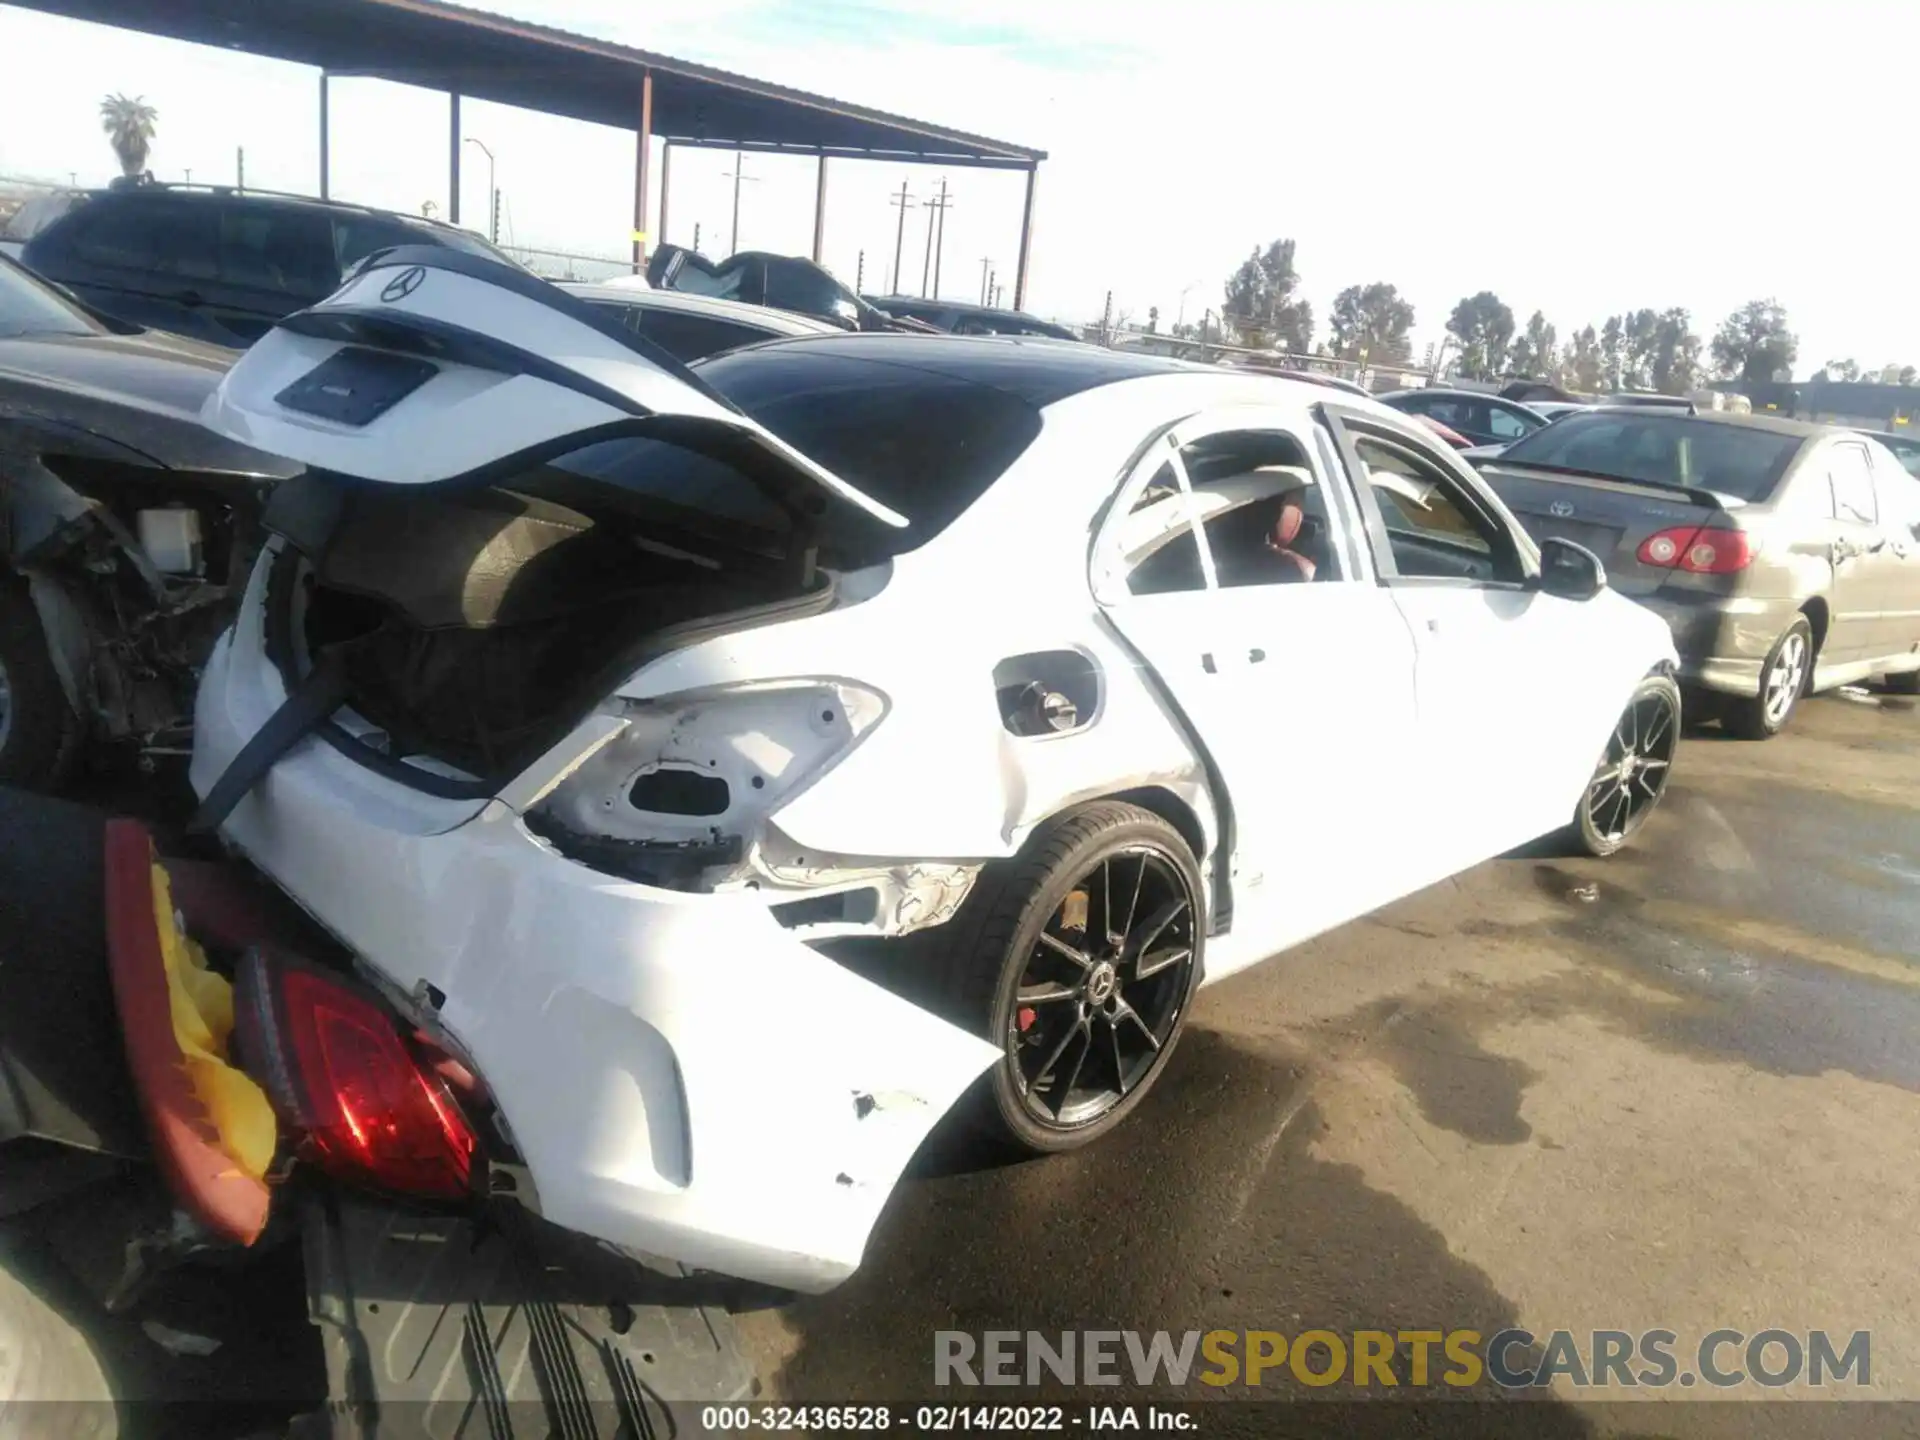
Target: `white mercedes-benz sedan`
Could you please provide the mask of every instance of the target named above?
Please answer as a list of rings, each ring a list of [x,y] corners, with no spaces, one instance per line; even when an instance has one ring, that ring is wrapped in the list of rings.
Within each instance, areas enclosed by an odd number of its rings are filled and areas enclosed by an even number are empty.
[[[1485,484],[1407,416],[1325,387],[1034,340],[870,334],[771,341],[685,368],[588,305],[522,273],[443,248],[376,255],[328,301],[286,319],[239,360],[204,411],[214,429],[308,467],[277,491],[245,604],[203,675],[192,773],[204,826],[217,829],[332,932],[401,1014],[471,1073],[459,1103],[484,1110],[491,1192],[632,1251],[793,1288],[824,1289],[853,1271],[885,1198],[934,1123],[962,1100],[987,1129],[1034,1152],[1081,1146],[1122,1121],[1164,1071],[1198,987],[1547,831],[1605,854],[1640,827],[1666,786],[1681,720],[1668,628],[1607,588],[1599,561],[1566,541],[1533,542]]]

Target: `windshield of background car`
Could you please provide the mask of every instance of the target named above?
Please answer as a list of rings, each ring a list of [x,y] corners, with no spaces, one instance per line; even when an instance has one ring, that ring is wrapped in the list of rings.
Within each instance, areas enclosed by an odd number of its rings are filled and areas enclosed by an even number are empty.
[[[0,338],[34,335],[97,335],[107,333],[106,329],[50,288],[34,279],[9,262],[0,261]]]
[[[845,356],[810,354],[804,342],[715,358],[696,367],[699,377],[771,432],[868,496],[909,519],[905,529],[886,526],[842,505],[828,510],[816,537],[827,563],[850,569],[915,549],[945,529],[989,488],[1038,435],[1041,416],[1029,402],[1003,390],[921,370]],[[614,484],[639,499],[732,521],[759,532],[779,535],[789,524],[772,503],[724,464],[657,440],[615,440],[591,446],[553,465]]]
[[[1502,453],[1500,464],[1568,471],[1660,486],[1700,488],[1755,503],[1769,496],[1804,441],[1804,437],[1650,411],[1635,412],[1624,409],[1570,416],[1520,439]]]

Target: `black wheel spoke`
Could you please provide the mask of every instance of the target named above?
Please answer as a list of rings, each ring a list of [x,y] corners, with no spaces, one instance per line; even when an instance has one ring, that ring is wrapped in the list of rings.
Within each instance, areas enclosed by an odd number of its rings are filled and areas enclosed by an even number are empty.
[[[1141,891],[1144,885],[1149,862],[1148,856],[1143,852],[1140,857],[1140,861],[1124,924],[1118,933],[1123,937],[1132,931]]]
[[[1137,959],[1134,969],[1134,981],[1142,981],[1170,966],[1189,959],[1193,953],[1190,946],[1164,947],[1153,952],[1143,954]]]
[[[1156,940],[1189,908],[1186,900],[1182,898],[1171,903],[1149,918],[1144,927],[1135,948],[1137,952],[1144,951]]]
[[[1152,1029],[1141,1016],[1128,1005],[1123,1004],[1115,1016],[1116,1020],[1124,1019],[1130,1021],[1139,1029],[1153,1051],[1158,1052],[1161,1047],[1161,1042]]]
[[[1059,1042],[1050,1053],[1035,1075],[1033,1083],[1037,1085],[1046,1082],[1069,1045],[1076,1036],[1080,1034],[1084,1023],[1084,1019],[1077,1019],[1066,1028]]]
[[[1016,1003],[1023,1006],[1035,1006],[1073,999],[1078,992],[1075,988],[1058,982],[1044,982],[1039,984],[1021,987],[1016,992]]]
[[[1617,762],[1596,774],[1589,788],[1589,795],[1597,798],[1608,787],[1618,783],[1621,767]]]
[[[1084,1043],[1080,1046],[1072,1069],[1063,1082],[1056,1085],[1054,1096],[1054,1110],[1056,1118],[1061,1115],[1077,1082],[1093,1043],[1091,1024],[1083,1019],[1071,1034],[1080,1034],[1084,1039]]]
[[[1055,953],[1071,962],[1083,971],[1090,969],[1094,963],[1091,957],[1044,930],[1039,935],[1039,943]]]
[[[1107,1028],[1115,1071],[1116,1083],[1120,1096],[1124,1098],[1131,1087],[1127,1067],[1122,1053],[1118,1028],[1110,1020]]]

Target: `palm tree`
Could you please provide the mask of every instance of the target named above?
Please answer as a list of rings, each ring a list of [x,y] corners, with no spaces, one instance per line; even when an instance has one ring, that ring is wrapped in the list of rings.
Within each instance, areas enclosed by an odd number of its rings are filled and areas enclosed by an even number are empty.
[[[100,110],[103,130],[107,133],[124,175],[135,178],[146,171],[150,145],[155,133],[157,110],[140,96],[129,98],[121,94],[112,94],[102,100]]]

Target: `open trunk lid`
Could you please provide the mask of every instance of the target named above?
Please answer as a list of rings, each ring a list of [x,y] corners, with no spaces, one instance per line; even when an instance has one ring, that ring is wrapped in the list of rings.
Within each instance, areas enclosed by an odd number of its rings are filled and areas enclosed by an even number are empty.
[[[1610,586],[1629,596],[1649,595],[1678,574],[1671,566],[1650,565],[1638,558],[1641,545],[1650,537],[1664,530],[1688,527],[1737,528],[1732,515],[1744,502],[1700,489],[1650,484],[1509,464],[1496,457],[1478,466],[1481,474],[1536,539],[1552,536],[1578,543],[1594,553],[1605,565]]]
[[[440,248],[406,248],[377,255],[326,302],[285,319],[239,361],[209,400],[203,418],[220,433],[306,464],[308,471],[277,489],[265,520],[282,542],[268,558],[256,662],[278,670],[287,695],[206,795],[195,828],[210,829],[295,745],[317,736],[374,773],[438,801],[417,823],[435,829],[468,818],[575,728],[644,662],[701,638],[815,612],[834,603],[834,576],[814,563],[821,533],[905,526],[904,517],[865,496],[743,414],[684,367],[552,286],[500,263]]]
[[[320,470],[387,484],[416,485],[472,478],[620,434],[644,434],[755,451],[752,477],[784,504],[815,515],[828,506],[848,507],[886,525],[905,526],[904,517],[867,497],[741,413],[678,361],[556,287],[500,262],[439,247],[398,247],[372,256],[332,297],[287,317],[243,355],[206,402],[201,419],[220,434]]]

